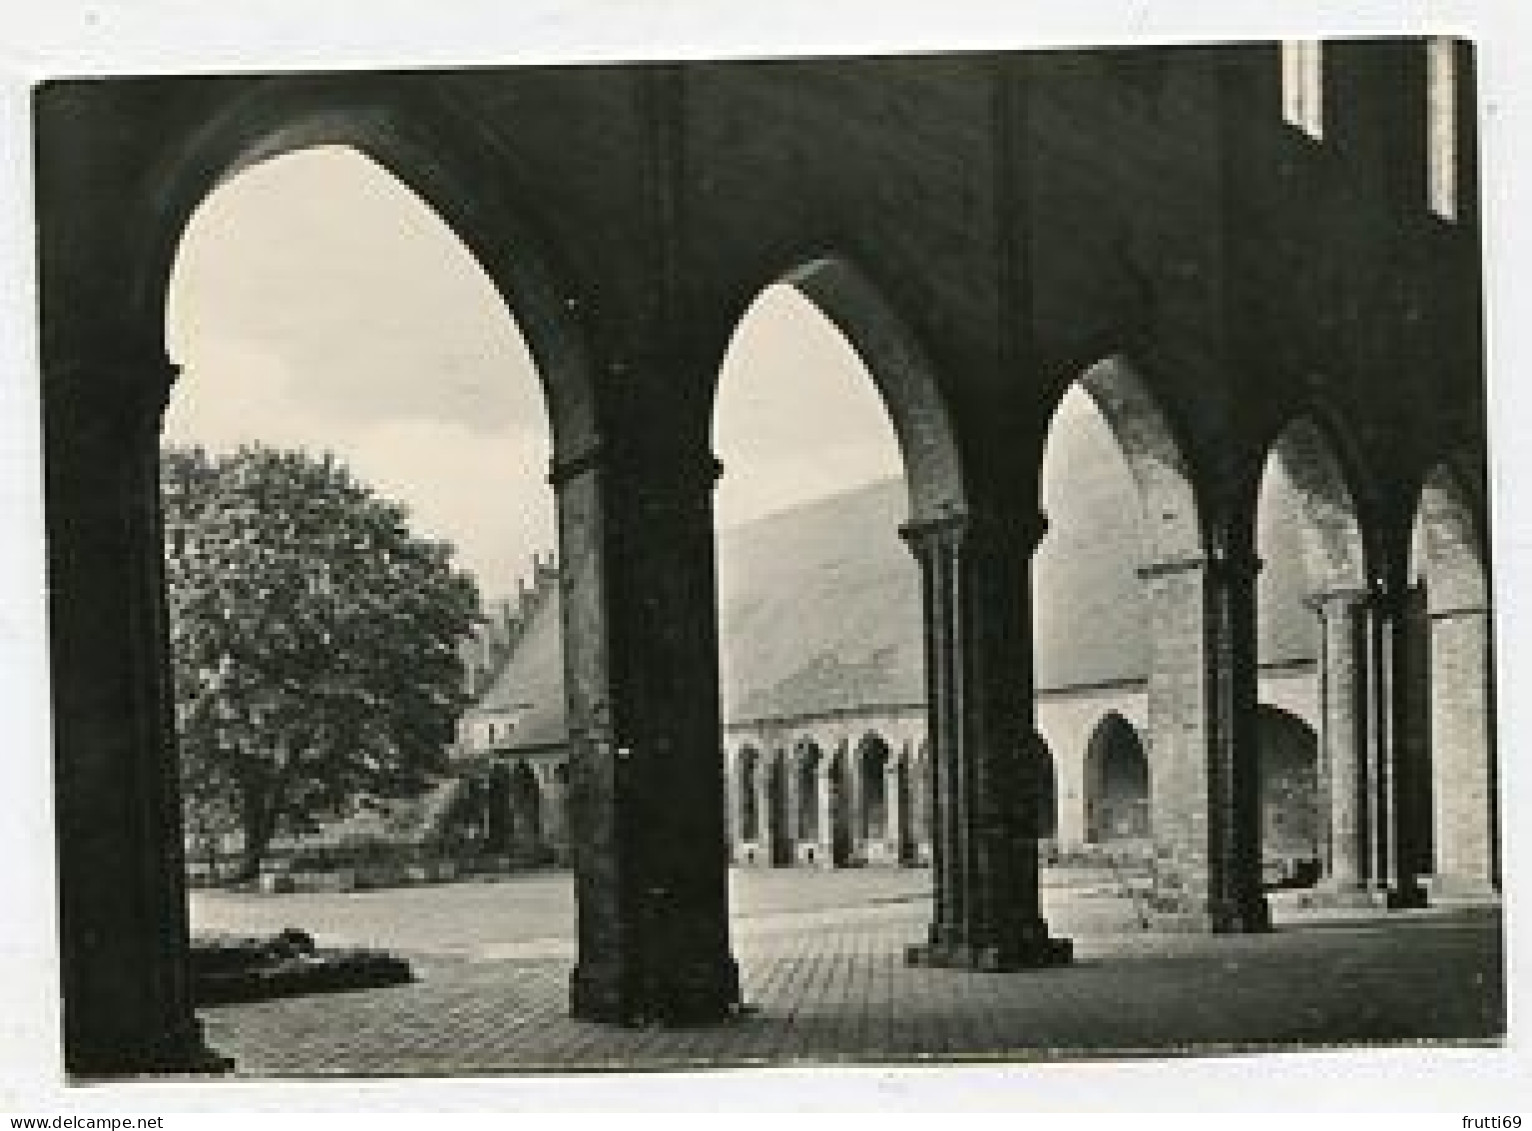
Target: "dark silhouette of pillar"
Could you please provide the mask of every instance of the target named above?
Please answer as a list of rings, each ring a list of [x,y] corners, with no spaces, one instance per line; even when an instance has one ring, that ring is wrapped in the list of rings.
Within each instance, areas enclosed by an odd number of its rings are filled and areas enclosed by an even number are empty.
[[[1040,910],[1036,830],[1030,826],[1039,738],[1034,725],[1030,562],[1043,528],[1040,517],[1023,526],[992,515],[962,514],[906,525],[901,532],[919,562],[922,576],[929,734],[933,792],[932,827],[934,906],[927,942],[907,948],[910,964],[1006,971],[1070,961],[1070,941],[1051,937]]]
[[[723,1017],[738,1005],[739,985],[728,934],[723,767],[717,753],[720,721],[711,493],[719,468],[710,455],[658,446],[641,450],[598,450],[556,465],[552,478],[559,495],[566,683],[571,748],[569,814],[577,896],[578,961],[571,982],[571,1009],[577,1018],[615,1022],[700,1021]]]
[[[182,826],[164,577],[164,532],[159,490],[159,434],[162,415],[177,371],[156,347],[113,352],[99,347],[87,356],[44,359],[50,617],[65,1062],[68,1072],[86,1076],[162,1071],[207,1071],[227,1066],[206,1048],[192,1008]]]

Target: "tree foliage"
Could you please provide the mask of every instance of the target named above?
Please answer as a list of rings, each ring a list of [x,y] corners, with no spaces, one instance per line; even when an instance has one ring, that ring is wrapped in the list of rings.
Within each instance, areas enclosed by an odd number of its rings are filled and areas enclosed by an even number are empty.
[[[183,790],[189,829],[205,832],[232,825],[243,834],[242,876],[253,876],[276,833],[307,831],[317,816],[345,812],[361,795],[399,796],[418,790],[440,764],[465,700],[458,644],[478,618],[479,598],[472,578],[452,566],[450,545],[411,536],[404,506],[377,496],[331,457],[252,446],[216,458],[199,448],[166,450],[161,467],[166,535],[167,580]]]

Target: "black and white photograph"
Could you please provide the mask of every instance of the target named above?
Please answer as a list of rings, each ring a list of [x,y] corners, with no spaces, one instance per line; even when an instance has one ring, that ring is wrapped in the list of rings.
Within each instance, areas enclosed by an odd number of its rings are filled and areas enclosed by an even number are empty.
[[[1507,1048],[1506,775],[1516,743],[1496,714],[1505,631],[1495,600],[1503,478],[1490,457],[1518,442],[1490,398],[1481,44],[1467,33],[1398,29],[1136,43],[960,43],[944,48],[699,53],[657,41],[650,56],[105,69],[39,76],[26,93],[27,230],[34,369],[6,377],[29,387],[37,520],[40,733],[10,740],[9,758],[35,763],[53,964],[21,974],[56,1009],[53,1088],[175,1082],[217,1107],[220,1087],[320,1080],[522,1079],[990,1066],[1008,1072],[1021,1108],[1029,1069],[1224,1058],[1245,1066],[1386,1053],[1397,1071]]]

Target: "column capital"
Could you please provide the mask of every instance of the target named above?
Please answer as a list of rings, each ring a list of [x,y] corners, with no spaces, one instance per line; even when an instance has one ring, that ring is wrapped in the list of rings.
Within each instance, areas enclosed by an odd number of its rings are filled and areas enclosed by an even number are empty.
[[[589,473],[612,473],[629,479],[631,484],[641,490],[668,491],[690,494],[711,491],[722,473],[724,465],[708,450],[664,454],[617,445],[608,441],[596,440],[576,452],[556,456],[550,461],[548,481],[556,490]]]
[[[1205,556],[1205,567],[1211,575],[1227,580],[1240,580],[1253,582],[1264,567],[1264,560],[1254,552],[1243,549],[1224,549],[1215,549]]]
[[[97,349],[90,352],[46,359],[43,365],[42,396],[45,414],[56,415],[69,423],[65,426],[72,435],[99,439],[102,433],[152,427],[157,433],[172,390],[181,373],[181,367],[169,360],[160,346],[133,345],[118,349]]]
[[[954,551],[965,548],[999,550],[1032,555],[1047,531],[1047,517],[1040,512],[1016,515],[966,508],[930,517],[912,520],[900,526],[898,533],[918,558],[941,549]]]
[[[1304,604],[1322,617],[1329,615],[1333,612],[1349,613],[1373,605],[1376,600],[1376,592],[1373,588],[1365,586],[1339,586],[1334,588],[1310,594],[1304,598]]]
[[[1454,606],[1426,611],[1427,620],[1433,623],[1454,620],[1467,619],[1475,617],[1488,617],[1490,610],[1487,604],[1478,604],[1474,605]]]
[[[1264,566],[1264,560],[1253,554],[1192,554],[1176,558],[1169,558],[1147,563],[1136,568],[1135,572],[1140,579],[1149,580],[1195,572],[1204,572],[1210,575],[1230,579],[1242,578],[1247,580],[1256,577]]]

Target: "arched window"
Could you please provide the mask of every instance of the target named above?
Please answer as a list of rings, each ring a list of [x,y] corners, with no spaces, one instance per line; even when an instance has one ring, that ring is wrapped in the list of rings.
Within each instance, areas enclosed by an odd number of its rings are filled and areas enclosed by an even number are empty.
[[[737,781],[739,814],[739,837],[747,842],[760,839],[760,819],[758,803],[759,754],[752,748],[746,748],[741,755]]]
[[[890,764],[891,755],[888,747],[878,735],[869,735],[861,743],[858,753],[858,766],[861,783],[861,836],[866,840],[882,839],[888,835],[889,801],[885,775]]]

